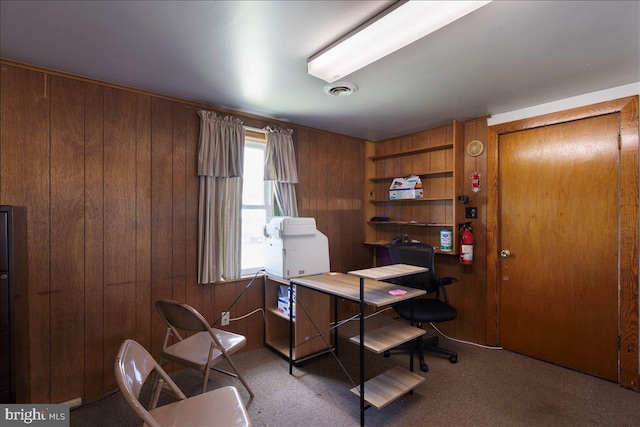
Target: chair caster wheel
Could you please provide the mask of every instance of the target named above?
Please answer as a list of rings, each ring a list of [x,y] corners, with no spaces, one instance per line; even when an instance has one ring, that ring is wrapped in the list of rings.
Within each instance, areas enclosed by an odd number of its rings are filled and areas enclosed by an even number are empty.
[[[385,352],[384,350],[383,356],[386,357],[390,357],[390,352],[391,351],[387,350]]]
[[[449,359],[450,363],[454,364],[458,362],[457,356],[450,356]]]
[[[420,370],[423,372],[428,372],[429,370],[429,368],[427,364],[421,362],[420,365]]]

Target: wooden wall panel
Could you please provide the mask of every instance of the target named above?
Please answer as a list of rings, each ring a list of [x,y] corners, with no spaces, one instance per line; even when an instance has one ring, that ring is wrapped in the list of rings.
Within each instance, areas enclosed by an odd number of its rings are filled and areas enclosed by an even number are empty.
[[[250,279],[211,285],[196,285],[197,261],[198,181],[196,163],[200,121],[197,112],[203,106],[54,72],[2,61],[0,135],[0,203],[25,206],[28,210],[30,383],[19,392],[23,402],[53,403],[77,397],[90,400],[116,389],[112,371],[115,355],[123,339],[133,337],[158,357],[166,328],[155,311],[154,302],[161,298],[185,299],[212,321],[243,292],[231,314],[236,318],[263,307],[264,286],[260,277],[245,291]],[[362,213],[364,141],[292,125],[300,179],[298,187],[300,215],[315,217],[319,227],[334,243],[330,262],[339,272],[366,267],[371,261],[363,245]],[[259,311],[224,328],[247,334],[247,351],[264,345],[264,321]],[[260,128],[273,124],[265,119],[237,114],[249,126]]]
[[[318,172],[317,165],[317,133],[309,130],[303,130],[298,132],[296,152],[297,156],[299,181],[298,186],[298,193],[299,215],[303,217],[316,217],[318,212],[318,207],[317,203],[318,197],[318,180],[321,179],[323,174]]]
[[[299,215],[315,218],[318,229],[326,235],[329,241],[331,269],[335,271],[345,271],[367,266],[369,261],[366,248],[361,244],[364,240],[364,229],[362,201],[364,196],[364,142],[352,138],[321,132],[300,132],[298,141],[299,185]],[[352,159],[360,159],[357,163]],[[354,252],[354,243],[357,248]]]
[[[51,337],[51,399],[55,401],[65,401],[75,397],[76,390],[83,390],[85,380],[67,367],[70,360],[77,361],[78,369],[84,370],[84,270],[84,166],[85,162],[84,131],[84,82],[53,75],[51,79],[51,140],[51,203],[50,207],[51,223],[51,285],[51,315],[50,319]],[[58,388],[57,384],[66,384]]]
[[[465,150],[464,161],[464,187],[461,193],[469,196],[470,200],[467,206],[476,206],[478,210],[478,219],[463,220],[471,222],[474,235],[474,261],[472,265],[464,265],[459,264],[457,257],[445,256],[437,257],[438,276],[446,275],[459,278],[459,282],[449,287],[448,291],[451,303],[458,309],[458,317],[453,321],[442,324],[442,330],[449,335],[459,338],[483,344],[487,342],[486,319],[487,306],[486,301],[486,234],[487,212],[487,186],[485,180],[487,168],[486,152],[477,157],[468,156]],[[485,119],[468,121],[464,123],[464,146],[474,139],[481,140],[486,146],[487,136],[487,127]],[[475,171],[481,174],[480,189],[476,194],[471,189],[471,176]]]
[[[198,210],[199,180],[197,174],[197,160],[193,153],[197,153],[200,123],[196,108],[188,107],[185,113],[185,132],[187,157],[185,161],[185,204],[186,208],[185,217],[185,240],[186,268],[185,272],[187,285],[186,290],[186,302],[198,310],[208,319],[213,318],[204,309],[211,304],[204,304],[204,298],[206,287],[201,285],[195,286],[189,285],[197,282],[197,274]]]
[[[321,152],[327,157],[324,160],[325,179],[324,198],[327,202],[323,210],[323,216],[326,223],[327,236],[329,241],[330,253],[339,254],[331,267],[336,271],[340,271],[344,272],[345,258],[347,254],[345,250],[345,232],[348,225],[341,221],[343,214],[343,200],[348,196],[346,189],[350,175],[350,171],[344,155],[336,156],[339,141],[331,141],[328,137],[324,144],[329,149]]]
[[[136,94],[136,150],[135,159],[136,187],[135,204],[136,226],[135,242],[136,246],[135,260],[136,264],[136,340],[146,348],[151,348],[151,317],[154,310],[151,299],[151,125],[151,100],[148,95]]]
[[[354,162],[352,159],[356,158],[365,159],[365,144],[352,140],[343,144],[344,156],[344,167],[350,179],[346,181],[345,196],[342,207],[343,207],[342,217],[337,220],[343,223],[343,255],[347,260],[343,268],[350,270],[350,266],[357,265],[364,267],[369,266],[370,259],[367,253],[361,249],[366,249],[363,244],[365,240],[365,221],[363,197],[365,193],[366,184],[365,179],[365,166],[364,161]],[[353,242],[360,242],[359,251],[354,251],[352,247]]]
[[[173,222],[172,218],[173,208],[172,198],[173,194],[172,184],[173,168],[173,163],[172,159],[173,149],[172,137],[173,133],[172,113],[172,103],[163,99],[152,98],[151,130],[152,142],[151,165],[151,246],[151,302],[161,299],[173,299],[173,286]],[[151,346],[154,357],[159,358],[166,326],[154,310],[152,317],[152,332]]]
[[[84,223],[85,227],[84,244],[85,277],[84,290],[85,294],[84,311],[85,346],[84,351],[85,383],[84,396],[98,396],[104,391],[104,370],[106,365],[104,358],[104,250],[103,246],[104,236],[104,150],[103,143],[104,89],[100,85],[85,83],[84,127],[85,133],[85,176],[84,199]]]
[[[259,311],[245,319],[246,325],[247,348],[255,348],[264,347],[265,343],[265,325],[263,311]],[[245,313],[249,313],[257,308],[264,308],[264,280],[258,276],[246,293],[246,302]]]
[[[478,194],[471,191],[470,178],[466,178],[476,171],[484,175],[486,171],[486,153],[478,157],[465,156],[463,173],[465,186],[459,194],[453,194],[454,179],[451,175],[454,165],[453,153],[449,151],[432,151],[409,156],[392,157],[375,161],[375,176],[388,178],[375,183],[375,199],[388,199],[388,187],[393,177],[407,176],[412,173],[420,174],[426,171],[448,171],[447,175],[431,177],[423,182],[426,197],[454,197],[463,194],[470,196],[469,206],[478,206],[479,218],[473,221],[476,243],[476,254],[473,266],[461,266],[456,256],[436,254],[436,273],[440,276],[451,276],[459,278],[460,282],[450,287],[448,291],[452,303],[458,310],[458,319],[441,325],[443,330],[453,336],[475,342],[486,342],[486,329],[484,320],[486,315],[486,261],[484,261],[486,236],[486,186],[482,187]],[[449,125],[424,131],[411,135],[373,143],[375,155],[380,156],[397,152],[443,145],[453,141],[454,126]],[[404,227],[393,225],[377,225],[371,233],[375,239],[388,240],[407,232],[410,239],[424,240],[429,238],[429,233],[438,233],[438,228]],[[388,216],[394,219],[413,220],[421,220],[424,207],[417,204],[389,204],[376,204],[375,214],[379,216]],[[486,142],[487,131],[485,118],[467,122],[463,125],[465,145],[475,138]],[[451,218],[453,206],[449,202],[429,202],[429,219],[434,222],[448,222],[445,218]],[[378,266],[389,262],[388,251],[384,248],[376,250]]]
[[[332,250],[333,244],[327,209],[327,204],[331,196],[336,196],[331,191],[329,179],[331,178],[327,169],[327,164],[334,161],[335,157],[330,155],[329,150],[333,147],[328,147],[328,151],[318,150],[318,146],[326,147],[330,144],[329,136],[324,134],[316,134],[316,148],[314,156],[309,160],[315,162],[317,169],[316,176],[310,178],[311,182],[315,181],[316,189],[316,198],[325,203],[316,203],[313,216],[316,221],[317,228],[326,235],[329,241],[329,249],[330,253],[337,253]],[[334,263],[335,258],[330,258],[331,263],[330,266],[332,270],[338,271],[338,266]]]
[[[50,117],[49,76],[36,71],[2,65],[0,83],[1,96],[0,115],[0,203],[27,207],[28,243],[28,263],[29,345],[31,349],[29,362],[30,382],[26,391],[21,384],[16,393],[35,402],[48,402],[50,393],[50,312],[50,228]]]
[[[172,103],[172,141],[173,145],[172,154],[172,210],[171,214],[173,239],[172,246],[172,253],[173,269],[172,273],[173,281],[172,286],[173,294],[172,298],[177,301],[186,301],[186,230],[185,226],[186,212],[186,180],[185,169],[187,155],[186,150],[186,141],[185,116],[186,110],[182,104]]]
[[[135,317],[136,311],[135,237],[136,227],[135,207],[136,185],[135,164],[136,144],[136,97],[134,93],[118,89],[106,88],[104,94],[104,263],[104,326],[105,347],[104,352],[105,364],[109,365],[114,360],[120,345],[127,338],[135,337],[136,331]],[[105,369],[105,387],[109,389],[116,387],[114,375]]]

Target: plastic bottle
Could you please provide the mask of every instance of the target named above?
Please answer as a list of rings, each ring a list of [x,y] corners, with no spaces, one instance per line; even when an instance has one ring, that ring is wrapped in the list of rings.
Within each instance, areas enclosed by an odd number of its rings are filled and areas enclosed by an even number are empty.
[[[442,229],[440,232],[440,250],[443,251],[452,251],[452,233],[450,230],[446,229]]]

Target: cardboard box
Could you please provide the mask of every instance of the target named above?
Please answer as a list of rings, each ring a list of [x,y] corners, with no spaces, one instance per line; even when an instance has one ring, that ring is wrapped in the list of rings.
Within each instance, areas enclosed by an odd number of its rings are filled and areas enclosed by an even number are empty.
[[[423,192],[422,183],[419,177],[414,175],[404,178],[394,178],[394,179],[389,189],[389,196],[391,200],[423,198]]]
[[[289,290],[289,286],[285,285],[278,285],[278,311],[288,317],[289,317],[290,301]],[[296,305],[296,291],[294,285],[293,290],[293,305],[292,316],[294,320],[296,316],[295,303]]]

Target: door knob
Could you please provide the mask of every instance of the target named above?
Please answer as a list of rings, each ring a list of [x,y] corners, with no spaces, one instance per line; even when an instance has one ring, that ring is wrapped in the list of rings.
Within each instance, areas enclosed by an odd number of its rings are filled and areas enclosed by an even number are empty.
[[[500,255],[501,257],[506,258],[510,257],[511,254],[509,250],[503,249],[505,250],[501,250]]]

